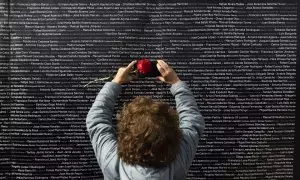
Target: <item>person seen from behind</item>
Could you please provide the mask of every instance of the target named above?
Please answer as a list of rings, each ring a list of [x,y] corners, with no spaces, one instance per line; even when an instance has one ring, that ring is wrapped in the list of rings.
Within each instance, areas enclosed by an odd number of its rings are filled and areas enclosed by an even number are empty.
[[[204,120],[198,108],[194,97],[191,91],[185,82],[181,81],[176,72],[163,60],[157,60],[157,68],[161,75],[158,77],[160,81],[170,84],[170,92],[174,96],[176,103],[176,110],[172,109],[167,103],[141,96],[134,99],[129,104],[125,104],[122,110],[117,116],[117,130],[113,127],[112,120],[115,105],[117,98],[121,91],[122,85],[138,78],[136,75],[131,75],[136,61],[132,61],[128,66],[119,68],[117,73],[112,81],[105,84],[100,91],[87,115],[86,121],[87,129],[95,154],[97,160],[105,179],[110,180],[119,179],[142,180],[146,179],[161,180],[180,180],[184,179],[193,160],[195,155],[199,140],[204,130],[205,124]]]

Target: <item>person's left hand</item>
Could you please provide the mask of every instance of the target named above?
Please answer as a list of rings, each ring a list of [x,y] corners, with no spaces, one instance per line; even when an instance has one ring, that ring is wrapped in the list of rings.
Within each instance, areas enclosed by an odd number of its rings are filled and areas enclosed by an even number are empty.
[[[120,84],[126,83],[130,82],[130,81],[138,78],[138,75],[135,73],[131,73],[134,67],[134,64],[138,61],[134,60],[136,61],[132,61],[127,67],[123,67],[119,68],[117,73],[112,81],[117,83]]]

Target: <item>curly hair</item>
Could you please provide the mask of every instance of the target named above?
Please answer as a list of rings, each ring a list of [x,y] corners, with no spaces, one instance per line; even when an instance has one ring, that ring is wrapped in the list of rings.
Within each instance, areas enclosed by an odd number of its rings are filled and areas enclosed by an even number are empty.
[[[118,123],[117,122],[118,138],[117,149],[118,155],[124,162],[133,165],[138,165],[154,167],[162,167],[171,163],[176,157],[178,153],[181,136],[181,132],[179,128],[179,119],[176,110],[172,109],[168,104],[150,99],[150,98],[140,96],[135,98],[131,103],[125,104],[121,112],[117,115]]]

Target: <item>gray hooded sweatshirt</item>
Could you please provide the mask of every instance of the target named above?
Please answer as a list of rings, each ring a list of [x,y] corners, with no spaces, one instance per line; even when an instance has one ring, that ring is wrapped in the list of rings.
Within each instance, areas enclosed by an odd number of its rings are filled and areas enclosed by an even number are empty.
[[[180,144],[180,151],[175,160],[169,165],[162,168],[143,167],[138,165],[130,165],[123,162],[117,155],[117,146],[116,131],[112,123],[112,119],[115,102],[121,90],[121,85],[113,82],[107,82],[100,91],[95,100],[87,116],[86,120],[87,128],[95,154],[97,160],[104,176],[104,179],[109,180],[121,179],[126,180],[183,180],[185,177],[195,155],[199,140],[205,126],[204,120],[198,108],[192,93],[185,82],[179,81],[171,86],[170,91],[175,98],[177,111],[179,115],[180,124],[180,128],[182,132],[182,138]]]

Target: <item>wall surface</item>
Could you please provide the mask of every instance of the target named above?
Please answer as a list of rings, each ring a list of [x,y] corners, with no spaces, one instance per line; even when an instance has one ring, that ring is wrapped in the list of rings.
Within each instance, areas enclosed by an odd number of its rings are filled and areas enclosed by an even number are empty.
[[[163,1],[72,1],[11,1],[0,1],[0,70],[1,74],[0,89],[0,165],[0,179],[35,179],[101,179],[102,175],[96,160],[86,131],[85,120],[87,113],[104,82],[93,83],[87,87],[83,85],[99,77],[104,77],[115,73],[119,67],[126,65],[132,60],[146,57],[154,60],[162,58],[174,68],[182,80],[186,81],[193,92],[206,122],[206,129],[200,141],[196,157],[186,179],[293,179],[295,158],[296,84],[297,28],[297,1],[246,1],[242,2],[206,1],[167,2]],[[123,87],[122,93],[116,105],[116,112],[121,108],[124,102],[129,102],[134,96],[143,95],[163,100],[174,106],[174,100],[169,91],[169,86],[159,82],[154,78],[144,78]]]

